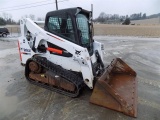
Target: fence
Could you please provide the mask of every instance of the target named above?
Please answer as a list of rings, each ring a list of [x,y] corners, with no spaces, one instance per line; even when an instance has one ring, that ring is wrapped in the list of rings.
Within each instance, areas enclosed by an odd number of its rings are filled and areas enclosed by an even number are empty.
[[[5,27],[9,30],[10,34],[9,33],[8,37],[19,37],[21,35],[20,32],[20,27]]]
[[[8,26],[3,26],[6,27],[9,31],[10,33],[11,34],[7,36],[10,37],[17,37],[21,36],[20,26],[18,25],[6,25]],[[44,24],[38,24],[38,26],[42,28],[43,30],[44,28]]]

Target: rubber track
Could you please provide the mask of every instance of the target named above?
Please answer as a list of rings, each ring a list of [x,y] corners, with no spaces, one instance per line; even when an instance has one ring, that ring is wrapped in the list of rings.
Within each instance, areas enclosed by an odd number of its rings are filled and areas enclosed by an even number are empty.
[[[27,60],[25,70],[25,75],[27,80],[31,83],[39,86],[50,90],[67,96],[72,97],[77,97],[80,93],[80,92],[84,85],[83,79],[79,76],[76,74],[72,72],[62,68],[62,67],[55,64],[49,61],[44,57],[36,56],[33,57]],[[76,86],[76,90],[75,92],[71,92],[58,87],[55,87],[48,84],[36,81],[29,78],[29,62],[30,62],[33,61],[39,64],[45,68],[46,69],[51,71],[57,75],[58,75],[71,82]]]

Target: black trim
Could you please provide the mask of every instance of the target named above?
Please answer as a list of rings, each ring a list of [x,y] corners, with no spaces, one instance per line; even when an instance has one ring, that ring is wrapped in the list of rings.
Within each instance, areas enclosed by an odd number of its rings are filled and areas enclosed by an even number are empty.
[[[35,46],[36,37],[34,37],[33,46],[32,45],[32,50],[35,52],[36,49]]]
[[[99,54],[98,50],[95,50],[95,54],[97,59],[97,62],[101,64],[102,69],[104,69],[104,65],[100,55]]]
[[[65,57],[72,57],[73,55],[66,50],[56,45],[49,42],[47,42],[48,46],[49,47],[57,49],[62,50],[62,55],[56,53],[50,52],[50,54],[52,54]]]

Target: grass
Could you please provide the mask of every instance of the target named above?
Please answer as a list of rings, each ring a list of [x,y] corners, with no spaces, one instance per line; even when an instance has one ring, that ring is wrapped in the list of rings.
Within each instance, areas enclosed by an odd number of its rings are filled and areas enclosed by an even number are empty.
[[[95,35],[107,35],[122,36],[136,36],[151,37],[160,37],[160,25],[119,25],[103,24],[95,24],[94,27],[94,31]]]

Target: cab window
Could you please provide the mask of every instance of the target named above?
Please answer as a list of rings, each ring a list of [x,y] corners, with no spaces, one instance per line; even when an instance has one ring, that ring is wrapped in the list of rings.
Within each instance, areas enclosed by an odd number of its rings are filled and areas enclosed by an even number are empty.
[[[49,17],[48,26],[49,33],[50,32],[54,34],[56,34],[72,42],[75,42],[75,40],[73,26],[71,18],[69,16],[65,17],[60,15],[61,16],[53,16]]]

